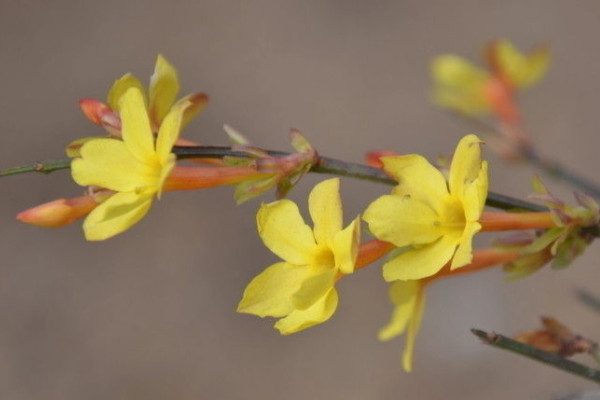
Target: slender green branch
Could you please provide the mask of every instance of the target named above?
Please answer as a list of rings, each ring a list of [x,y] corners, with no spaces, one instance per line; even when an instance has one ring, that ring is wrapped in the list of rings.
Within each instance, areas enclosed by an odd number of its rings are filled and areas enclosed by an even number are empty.
[[[521,157],[534,166],[538,168],[551,177],[564,182],[600,200],[600,186],[594,182],[583,177],[560,162],[542,156],[531,146],[525,146],[517,149]],[[489,123],[480,118],[469,116],[454,112],[450,112],[451,115],[469,123],[479,130],[490,132],[500,137],[502,136],[500,130]]]
[[[589,292],[581,289],[582,290],[577,290],[577,296],[580,301],[591,308],[595,311],[600,313],[600,299]]]
[[[348,162],[326,157],[319,157],[318,162],[311,168],[311,172],[338,175],[390,185],[397,185],[396,181],[392,179],[380,169],[356,163]],[[220,147],[199,146],[195,147],[175,147],[174,152],[179,159],[202,158],[222,158],[226,156],[239,157],[248,157],[247,154],[241,151],[235,151],[228,147]],[[548,211],[545,207],[536,204],[513,198],[492,192],[489,192],[486,204],[491,207],[508,210],[513,209],[520,209],[530,211]],[[283,157],[291,153],[276,151],[267,151],[268,154],[275,157]]]
[[[70,159],[59,159],[57,160],[50,160],[39,162],[37,162],[23,166],[6,169],[0,171],[0,177],[25,173],[34,172],[46,174],[59,170],[68,169],[70,168]]]
[[[356,163],[348,162],[326,157],[319,157],[317,163],[311,168],[311,172],[338,175],[390,185],[398,184],[380,169]],[[242,157],[249,157],[246,152],[234,150],[229,147],[203,146],[190,146],[182,147],[176,146],[173,150],[178,159],[205,158]],[[28,165],[0,171],[0,177],[32,172],[42,173],[46,174],[55,171],[70,168],[70,159],[61,159],[33,163]],[[530,211],[546,211],[545,207],[532,203],[495,193],[489,192],[486,204],[491,207],[508,210],[513,209],[520,209]],[[291,153],[276,151],[265,151],[273,157],[284,157]]]
[[[535,360],[589,380],[600,383],[600,371],[564,358],[552,353],[547,352],[509,338],[505,336],[494,333],[490,333],[476,329],[471,329],[472,333],[483,341],[483,343],[488,344],[494,347],[510,351]]]

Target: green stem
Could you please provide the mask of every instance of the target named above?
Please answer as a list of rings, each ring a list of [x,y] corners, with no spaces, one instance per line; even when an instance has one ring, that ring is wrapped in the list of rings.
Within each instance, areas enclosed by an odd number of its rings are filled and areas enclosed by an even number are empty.
[[[518,149],[520,156],[534,166],[538,168],[551,177],[564,182],[600,200],[600,186],[568,168],[563,164],[557,161],[546,158],[542,156],[531,146],[525,146]],[[479,130],[485,131],[496,134],[499,137],[503,137],[499,129],[480,118],[468,116],[458,113],[452,112],[449,114],[473,125]]]
[[[471,332],[478,337],[485,343],[494,347],[510,351],[535,360],[573,374],[595,382],[600,383],[600,371],[564,358],[552,353],[547,352],[509,338],[505,336],[494,333],[488,333],[484,331],[476,329],[471,329]]]
[[[69,169],[71,160],[69,159],[60,159],[58,160],[49,160],[41,162],[36,162],[28,165],[6,169],[0,171],[0,177],[32,172],[47,174],[55,171],[65,169]]]
[[[320,157],[312,168],[310,172],[349,177],[389,185],[395,185],[398,183],[380,169],[356,163],[348,162],[326,157]],[[229,147],[205,146],[176,146],[173,150],[178,159],[235,157],[248,158],[247,152],[233,150]],[[70,168],[70,159],[63,159],[38,162],[28,165],[0,171],[0,177],[32,172],[43,173],[48,173],[59,170]],[[492,192],[489,192],[486,204],[491,207],[505,210],[518,209],[529,211],[547,211],[545,207]],[[276,151],[265,151],[273,157],[284,157],[291,153]]]

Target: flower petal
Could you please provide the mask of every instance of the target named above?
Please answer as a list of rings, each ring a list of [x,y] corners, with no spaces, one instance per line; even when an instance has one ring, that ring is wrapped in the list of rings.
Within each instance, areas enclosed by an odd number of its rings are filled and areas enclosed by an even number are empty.
[[[505,40],[497,41],[494,51],[502,72],[508,79],[511,83],[520,88],[526,88],[531,86],[543,78],[548,68],[550,60],[550,54],[547,49],[542,48],[528,55],[522,53],[509,42]]]
[[[408,322],[414,313],[414,308],[420,288],[422,282],[414,281],[397,281],[391,284],[389,290],[389,296],[395,306],[390,322],[378,332],[378,339],[382,341],[386,341],[398,335],[402,334],[405,330]]]
[[[279,262],[267,268],[250,282],[244,291],[242,299],[238,305],[237,311],[243,313],[255,314],[261,317],[269,316],[274,317],[282,317],[288,315],[294,308],[292,301],[292,295],[297,292],[301,285],[310,275],[310,268],[295,266],[285,262]]]
[[[484,94],[484,86],[490,75],[485,71],[476,67],[466,60],[460,57],[452,55],[444,55],[435,59],[431,66],[431,72],[436,83],[436,87],[433,94],[434,101],[440,106],[449,108],[465,114],[472,115],[483,113],[489,110],[490,106]]]
[[[177,101],[173,107],[179,107],[183,104],[184,111],[181,129],[185,128],[193,118],[201,112],[206,106],[208,102],[208,96],[203,93],[195,93],[184,97]]]
[[[135,193],[126,192],[124,193],[116,193],[109,198],[92,211],[85,220],[83,226],[86,239],[92,241],[104,240],[116,235],[128,229],[145,216],[151,206],[153,198],[147,195],[139,195]]]
[[[333,268],[324,271],[319,269],[309,267],[304,269],[315,269],[319,272],[315,271],[303,281],[299,289],[293,294],[292,299],[295,309],[304,310],[310,307],[326,294],[334,285],[337,271]]]
[[[185,109],[182,107],[174,107],[166,116],[160,126],[156,144],[156,152],[160,164],[163,165],[167,162],[173,146],[178,138],[180,132],[183,114]]]
[[[353,272],[358,254],[360,241],[360,218],[358,217],[344,229],[336,234],[334,238],[332,249],[334,255],[335,263],[341,273],[345,274],[349,274]]]
[[[138,188],[153,183],[156,178],[152,179],[152,169],[133,158],[122,141],[114,139],[102,138],[88,141],[80,148],[81,158],[75,159],[71,162],[71,174],[76,183],[83,186],[94,185],[121,192],[134,191]]]
[[[394,195],[383,195],[370,204],[364,213],[363,218],[369,225],[369,229],[378,239],[392,243],[399,247],[416,244],[423,244],[433,242],[442,235],[438,214],[428,205],[416,198],[408,195],[404,196]]]
[[[482,142],[476,135],[470,134],[462,138],[459,142],[456,149],[451,163],[449,175],[449,185],[451,195],[456,196],[463,201],[465,197],[465,186],[475,181],[480,175],[482,166],[480,145]]]
[[[342,228],[343,221],[341,200],[339,192],[339,178],[332,178],[315,185],[309,196],[309,210],[314,226],[314,236],[318,244],[326,245],[331,248],[333,244],[334,237]]]
[[[179,89],[179,83],[176,70],[160,53],[157,58],[153,75],[151,76],[149,89],[150,105],[149,107],[151,119],[156,126],[160,126],[164,117],[165,117],[174,103]]]
[[[414,309],[413,314],[410,319],[408,324],[406,336],[406,341],[402,359],[403,368],[406,372],[410,372],[412,369],[412,362],[416,337],[419,331],[421,324],[425,306],[425,298],[423,288],[422,286],[417,295],[417,300]]]
[[[119,112],[119,101],[123,94],[129,89],[133,87],[137,88],[143,95],[144,91],[144,88],[140,81],[133,75],[128,73],[123,76],[115,81],[109,91],[107,97],[107,102],[111,109]],[[144,104],[146,104],[145,97],[144,99]]]
[[[410,249],[386,262],[383,267],[383,276],[386,281],[405,280],[413,280],[425,278],[433,275],[443,268],[446,263],[451,259],[456,249],[458,242],[457,238],[452,235],[444,235],[438,240],[430,244],[417,248]]]
[[[121,96],[120,103],[120,114],[122,122],[122,137],[128,149],[135,158],[144,163],[150,163],[156,159],[154,148],[154,140],[143,98],[141,91],[136,88],[131,88]]]
[[[336,289],[331,287],[331,290],[317,302],[310,307],[304,310],[294,310],[286,317],[281,319],[275,324],[275,328],[283,335],[291,334],[321,323],[324,322],[330,318],[336,310],[338,302],[338,297]]]
[[[440,203],[448,196],[448,190],[446,180],[442,173],[424,158],[424,157],[414,154],[413,155],[382,157],[381,160],[384,165],[384,169],[397,180],[399,184],[394,188],[392,193],[400,196],[408,194],[428,204],[435,210],[440,210]]]
[[[467,222],[465,227],[458,247],[454,256],[452,260],[451,267],[452,270],[466,265],[471,263],[473,250],[472,249],[472,240],[474,235],[481,230],[481,225],[477,222]]]
[[[285,199],[271,203],[262,205],[257,214],[257,222],[258,232],[265,245],[274,253],[289,263],[296,265],[308,265],[317,256],[317,248],[311,228],[305,224],[296,204],[289,200]]]

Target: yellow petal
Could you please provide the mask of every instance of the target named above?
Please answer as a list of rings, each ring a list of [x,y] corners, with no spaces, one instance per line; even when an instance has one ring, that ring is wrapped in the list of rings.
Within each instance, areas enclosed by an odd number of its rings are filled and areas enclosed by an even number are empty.
[[[452,55],[444,55],[435,59],[431,65],[431,72],[436,85],[433,95],[435,102],[441,106],[453,109],[459,112],[471,115],[483,113],[489,110],[489,104],[484,95],[485,82],[489,79],[489,74],[485,71],[472,65],[471,63],[460,57]]]
[[[152,203],[152,196],[144,195],[139,195],[135,193],[116,193],[109,198],[92,211],[85,220],[83,226],[86,239],[92,241],[104,240],[116,235],[126,230],[143,218],[148,211]]]
[[[287,315],[292,311],[294,307],[291,300],[293,294],[298,291],[301,285],[310,275],[310,268],[306,267],[298,267],[285,262],[279,262],[267,268],[250,282],[244,291],[242,299],[238,305],[237,311],[243,313],[255,314],[261,317],[269,316],[274,317],[281,317]]]
[[[332,250],[334,255],[335,263],[341,273],[345,274],[349,274],[353,272],[358,254],[360,239],[360,220],[358,216],[356,219],[343,230],[337,233],[334,238]]]
[[[80,157],[80,150],[83,145],[89,141],[97,139],[103,139],[107,136],[93,136],[91,137],[86,137],[74,140],[68,144],[65,150],[67,157],[71,158]]]
[[[497,60],[502,72],[504,73],[511,83],[520,88],[526,88],[531,86],[543,78],[548,68],[550,59],[550,53],[544,48],[536,51],[529,55],[523,54],[509,42],[505,40],[501,40],[496,44],[495,48]]]
[[[459,240],[453,235],[444,235],[437,241],[418,248],[410,249],[386,262],[383,267],[383,276],[386,281],[405,280],[413,280],[425,278],[433,275],[443,268],[446,263],[451,259],[456,249]]]
[[[179,91],[179,83],[176,70],[163,56],[159,54],[156,62],[154,74],[151,77],[149,90],[150,104],[149,108],[152,121],[159,126],[173,104]]]
[[[185,128],[193,118],[201,112],[206,106],[208,102],[208,96],[203,93],[196,93],[184,97],[176,102],[173,107],[180,107],[183,105],[184,112],[181,127],[181,129]]]
[[[305,224],[296,204],[286,199],[267,204],[263,204],[257,214],[257,220],[258,232],[266,247],[284,260],[295,265],[309,265],[315,257],[317,252],[317,248],[311,228]]]
[[[324,322],[330,318],[336,310],[338,302],[338,297],[336,289],[331,287],[331,290],[318,301],[308,308],[304,310],[294,310],[286,317],[281,319],[275,324],[275,328],[283,335],[292,334],[320,323]]]
[[[314,226],[314,237],[318,243],[332,248],[334,236],[342,229],[343,218],[341,201],[339,191],[339,178],[332,178],[315,185],[309,196],[309,210]]]
[[[109,91],[107,98],[107,102],[111,109],[118,111],[119,109],[119,101],[122,95],[129,89],[133,87],[137,88],[141,93],[144,93],[144,88],[140,81],[134,76],[128,73],[123,76],[115,81]],[[144,98],[144,105],[146,103]]]
[[[333,268],[326,270],[320,270],[314,271],[316,268],[305,268],[313,270],[313,273],[304,280],[298,290],[293,294],[292,299],[295,309],[304,310],[310,307],[326,294],[334,285],[337,271]]]
[[[472,249],[472,240],[474,235],[481,230],[481,225],[476,222],[467,222],[458,247],[452,261],[451,265],[451,269],[455,269],[466,265],[471,263],[473,250]]]
[[[141,162],[146,163],[153,163],[156,159],[156,155],[154,149],[154,141],[147,112],[144,103],[142,92],[135,88],[131,88],[120,98],[120,114],[122,122],[122,132],[123,140],[131,154]]]
[[[417,295],[417,300],[415,305],[413,314],[408,323],[405,347],[402,359],[403,368],[406,372],[410,372],[412,369],[412,362],[416,337],[419,331],[421,325],[425,304],[425,299],[423,287],[421,287]]]
[[[480,145],[482,142],[476,135],[470,134],[462,138],[459,142],[456,149],[451,163],[449,175],[449,183],[450,193],[463,201],[465,194],[465,186],[475,181],[480,175],[482,166]]]
[[[384,169],[394,177],[400,184],[394,188],[392,193],[400,196],[408,194],[412,197],[423,201],[435,210],[439,210],[443,201],[448,197],[448,190],[446,180],[441,172],[420,155],[408,155],[402,156],[381,157],[381,160],[384,165]]]
[[[74,159],[71,164],[72,177],[78,185],[87,186],[94,185],[117,191],[134,191],[141,187],[153,184],[152,171],[149,167],[133,158],[123,142],[115,139],[102,138],[89,141],[80,148],[82,158]]]
[[[370,204],[364,213],[363,218],[369,225],[370,230],[378,239],[392,243],[399,247],[416,244],[423,244],[432,242],[439,238],[443,233],[440,229],[440,223],[438,214],[426,204],[410,196],[385,195],[380,197]]]
[[[160,126],[156,144],[156,151],[160,164],[163,165],[167,162],[173,146],[175,142],[179,137],[184,109],[180,107],[174,107],[167,115]]]
[[[378,332],[378,340],[385,341],[403,333],[410,319],[414,313],[414,308],[420,288],[421,282],[417,281],[396,281],[390,285],[389,294],[390,298],[395,306],[390,322]]]

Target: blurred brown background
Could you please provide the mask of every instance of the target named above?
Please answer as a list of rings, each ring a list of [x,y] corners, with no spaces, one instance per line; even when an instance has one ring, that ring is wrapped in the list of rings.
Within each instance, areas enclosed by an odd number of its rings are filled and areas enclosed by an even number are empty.
[[[424,323],[417,343],[414,373],[404,374],[399,364],[404,339],[379,344],[374,336],[391,311],[378,265],[340,282],[341,307],[330,322],[290,337],[281,337],[271,326],[273,322],[233,312],[247,281],[276,259],[255,236],[254,215],[260,199],[234,208],[230,188],[188,193],[167,193],[139,225],[117,238],[101,243],[85,243],[79,223],[55,231],[22,225],[13,219],[19,210],[57,198],[75,196],[82,192],[64,171],[47,176],[29,175],[2,179],[0,226],[0,399],[441,399],[547,399],[594,386],[583,380],[481,345],[468,331],[471,326],[511,333],[538,326],[539,315],[552,315],[582,333],[598,336],[598,316],[578,303],[573,292],[580,287],[598,292],[598,248],[593,246],[571,269],[558,272],[547,270],[519,282],[504,285],[499,270],[447,281],[430,287]],[[288,128],[299,128],[323,154],[359,162],[365,150],[388,148],[403,152],[419,152],[431,157],[451,152],[457,140],[471,129],[429,104],[428,62],[439,53],[454,52],[476,60],[485,41],[504,36],[523,48],[546,41],[555,57],[545,83],[520,98],[539,147],[591,178],[597,177],[600,116],[600,4],[596,1],[459,1],[445,2],[308,0],[288,1],[20,1],[0,0],[0,94],[1,168],[62,156],[63,146],[74,138],[101,133],[78,112],[77,101],[85,97],[103,98],[114,79],[129,71],[147,82],[158,52],[164,53],[178,69],[185,93],[205,90],[212,98],[203,115],[186,130],[185,136],[211,144],[226,144],[222,123],[232,124],[265,148],[288,149]],[[492,190],[522,197],[529,193],[532,168],[505,164],[489,151]],[[345,180],[343,190],[347,221],[387,188]],[[308,177],[291,196],[304,206],[309,187],[324,177]],[[554,191],[567,195],[562,186],[547,179]]]

